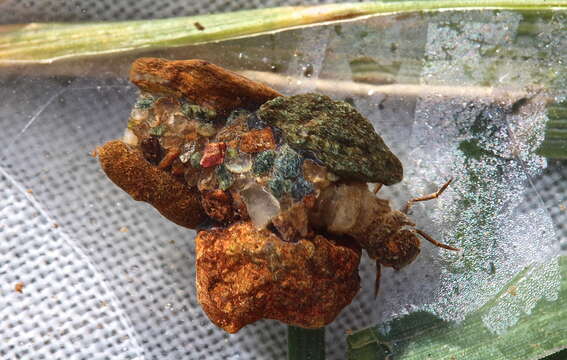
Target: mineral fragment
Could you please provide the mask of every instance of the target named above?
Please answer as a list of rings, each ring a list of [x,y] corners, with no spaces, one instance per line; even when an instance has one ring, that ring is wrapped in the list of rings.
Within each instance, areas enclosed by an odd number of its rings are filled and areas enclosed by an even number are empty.
[[[275,197],[279,199],[283,197],[291,191],[293,184],[290,180],[279,177],[276,176],[268,181],[266,185],[269,190]]]
[[[240,150],[244,152],[250,153],[254,153],[261,152],[267,150],[275,149],[276,145],[274,137],[271,128],[265,128],[263,129],[250,131],[242,135],[240,139]]]
[[[254,161],[252,170],[254,174],[258,175],[262,175],[268,173],[272,168],[275,159],[276,153],[272,150],[268,150],[259,153],[256,157]]]
[[[159,164],[163,156],[163,149],[160,144],[158,138],[154,136],[150,136],[143,139],[140,146],[144,157],[147,161],[154,165]]]
[[[234,179],[231,173],[224,164],[222,164],[216,168],[215,173],[216,176],[218,181],[219,187],[219,189],[224,191],[225,190],[229,189],[233,184],[234,183]]]
[[[303,178],[299,177],[293,184],[291,189],[291,193],[294,199],[297,200],[302,200],[306,195],[311,194],[314,190],[313,184]]]
[[[346,179],[354,179],[366,182],[375,182],[390,185],[401,181],[403,172],[401,162],[389,149],[370,123],[347,102],[335,101],[326,96],[317,94],[304,94],[288,97],[280,97],[267,102],[261,106],[257,114],[262,119],[272,126],[276,126],[283,131],[285,142],[297,151],[304,150],[312,151],[331,171]]]
[[[301,174],[302,157],[296,152],[288,146],[285,143],[279,150],[275,160],[274,165],[276,175],[282,178],[287,179],[292,179],[297,177]]]
[[[180,149],[176,147],[174,148],[170,148],[167,152],[163,159],[159,162],[158,167],[160,169],[166,169],[170,166],[171,166],[174,160],[177,159],[180,153]]]
[[[244,326],[264,318],[280,320],[286,323],[307,328],[320,328],[332,322],[342,309],[351,302],[359,289],[360,283],[358,268],[361,253],[358,248],[341,245],[317,234],[313,239],[301,239],[295,243],[283,242],[275,235],[267,230],[258,230],[249,222],[235,224],[227,228],[220,228],[199,232],[196,241],[197,297],[208,317],[218,326],[230,333],[235,333]]]
[[[233,200],[230,193],[222,190],[211,190],[202,192],[201,201],[203,208],[207,215],[218,222],[227,223],[240,218],[240,214],[233,206]]]
[[[200,161],[200,165],[205,168],[206,168],[221,164],[223,163],[226,147],[226,143],[220,142],[215,143],[210,143],[206,145],[203,155]]]
[[[248,173],[252,168],[253,163],[250,155],[245,153],[238,152],[235,148],[229,148],[228,155],[225,160],[225,165],[228,170],[233,173],[238,174]]]
[[[194,142],[189,142],[185,144],[184,145],[179,156],[179,158],[182,163],[186,163],[190,160],[192,155],[197,151],[197,146],[196,142],[192,141]]]
[[[328,177],[329,172],[327,171],[326,167],[322,166],[311,160],[308,159],[303,162],[303,171],[304,177],[318,189],[323,189],[329,186],[331,182]]]
[[[280,236],[284,241],[295,242],[301,238],[309,238],[313,237],[313,233],[309,225],[308,210],[308,202],[299,201],[295,203],[288,209],[280,212],[279,214],[272,219],[272,223]]]
[[[260,229],[264,228],[270,222],[271,218],[277,215],[280,211],[280,205],[278,200],[261,186],[259,184],[253,183],[243,189],[240,193],[242,200],[246,205],[247,211],[253,224]]]
[[[262,120],[254,113],[252,113],[247,117],[246,121],[247,125],[250,130],[259,129],[263,129],[267,127],[267,123]]]
[[[122,140],[126,144],[135,146],[137,145],[139,140],[138,138],[133,131],[127,128],[124,133]]]

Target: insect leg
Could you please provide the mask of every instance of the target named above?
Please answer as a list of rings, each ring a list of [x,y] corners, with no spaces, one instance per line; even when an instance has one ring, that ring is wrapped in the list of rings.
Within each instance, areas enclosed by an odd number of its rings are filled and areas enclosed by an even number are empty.
[[[435,240],[429,235],[426,233],[418,229],[415,229],[415,231],[425,239],[435,245],[442,248],[455,251],[459,251],[460,249],[441,243]]]
[[[420,197],[414,198],[409,200],[401,211],[406,214],[407,214],[415,202],[425,201],[434,199],[440,196],[446,189],[451,183],[453,180],[453,178],[451,178],[438,190],[434,193],[430,194]]]
[[[381,266],[379,262],[377,260],[376,262],[376,275],[374,291],[374,296],[376,299],[379,290],[381,274]]]

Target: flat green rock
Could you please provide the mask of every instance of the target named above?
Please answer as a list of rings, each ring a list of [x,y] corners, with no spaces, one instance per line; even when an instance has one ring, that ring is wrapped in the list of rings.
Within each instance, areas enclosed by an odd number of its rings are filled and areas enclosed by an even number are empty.
[[[265,122],[282,130],[286,143],[296,151],[310,151],[332,171],[344,179],[357,180],[391,185],[401,181],[403,176],[403,168],[399,159],[392,153],[383,140],[375,131],[373,127],[356,109],[346,102],[336,101],[324,95],[310,93],[287,97],[278,97],[263,104],[258,111],[258,116]]]

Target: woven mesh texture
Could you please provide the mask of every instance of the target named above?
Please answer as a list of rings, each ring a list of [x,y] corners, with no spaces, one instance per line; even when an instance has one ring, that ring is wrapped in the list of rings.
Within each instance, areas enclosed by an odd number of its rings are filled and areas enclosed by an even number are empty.
[[[30,18],[34,21],[93,21],[161,18],[177,16],[186,16],[234,11],[269,7],[307,5],[347,2],[361,2],[364,0],[342,0],[338,1],[328,0],[240,0],[236,1],[216,0],[174,0],[162,1],[140,0],[136,1],[130,0],[123,1],[109,0],[72,1],[60,0],[6,0],[0,3],[0,23],[17,23],[28,22]]]
[[[210,323],[198,304],[195,293],[194,233],[168,222],[147,204],[135,202],[106,178],[91,153],[95,147],[120,135],[138,91],[124,79],[110,76],[106,79],[63,77],[4,76],[0,74],[0,247],[0,359],[17,359],[284,359],[286,355],[286,326],[278,322],[266,320],[247,326],[236,335],[229,335]],[[92,20],[161,17],[233,10],[261,6],[283,5],[284,1],[238,1],[225,6],[212,0],[201,7],[194,2],[125,2],[95,1],[82,3],[57,1],[7,1],[0,3],[0,22],[7,23],[28,20]],[[382,316],[383,299],[373,300],[374,264],[365,256],[361,267],[362,291],[328,328],[326,341],[329,359],[343,359],[345,352],[345,332],[369,326]],[[567,252],[567,211],[560,205],[567,204],[567,167],[564,162],[550,162],[545,172],[533,180],[535,187],[525,196],[527,208],[540,208],[540,196],[550,213],[564,248]],[[369,116],[384,122],[391,132],[406,131],[414,120],[413,108],[402,101],[386,99],[379,110]],[[390,298],[402,298],[408,294],[401,277],[393,275],[393,269],[384,269],[381,290]],[[411,271],[425,283],[431,281],[429,269],[437,250],[425,245]],[[319,40],[299,39],[309,62],[319,71],[326,51],[315,46]],[[385,196],[392,196],[399,206],[409,195],[397,193],[405,189],[383,189]],[[313,30],[312,35],[327,38],[329,32]],[[405,156],[403,144],[396,144],[394,150]],[[20,281],[24,286],[21,294],[13,289]],[[366,106],[365,100],[358,100],[357,106]],[[415,27],[416,38],[424,32]],[[412,290],[417,294],[424,289],[420,287]],[[381,49],[370,42],[368,48]],[[297,69],[301,68],[300,60],[295,60]],[[337,58],[329,57],[327,64]]]

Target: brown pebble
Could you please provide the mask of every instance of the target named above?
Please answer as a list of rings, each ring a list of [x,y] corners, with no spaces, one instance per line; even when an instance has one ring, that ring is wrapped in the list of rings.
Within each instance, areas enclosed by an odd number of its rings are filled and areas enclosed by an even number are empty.
[[[23,293],[24,284],[23,282],[19,282],[15,284],[14,289],[15,291],[19,293]]]
[[[107,143],[99,148],[99,160],[104,171],[109,178],[136,200],[150,203],[165,217],[179,225],[189,228],[194,228],[207,218],[201,206],[198,193],[188,188],[182,183],[178,181],[171,175],[149,164],[138,150],[130,147],[121,141],[115,140]]]
[[[350,303],[358,291],[360,284],[358,269],[361,252],[358,248],[340,245],[319,235],[312,240],[302,239],[295,243],[285,242],[268,230],[256,230],[251,222],[241,222],[226,228],[217,228],[199,233],[196,239],[196,248],[197,296],[205,312],[212,322],[230,333],[235,333],[244,326],[263,318],[280,320],[285,323],[306,328],[319,328],[331,323],[344,307]]]
[[[250,153],[254,153],[272,149],[275,149],[276,145],[272,130],[269,128],[265,128],[260,130],[253,130],[246,133],[241,136],[240,141],[240,150],[244,152]]]
[[[201,194],[201,203],[204,210],[207,215],[213,219],[220,222],[227,222],[233,219],[234,215],[234,211],[232,205],[232,198],[229,192],[218,189],[217,190],[207,191],[203,191]]]
[[[182,60],[172,61],[156,58],[139,58],[133,64],[130,71],[130,80],[142,90],[152,93],[163,93],[186,99],[193,103],[209,109],[215,110],[217,114],[227,116],[233,110],[243,108],[253,111],[268,100],[281,96],[278,92],[263,84],[253,81],[231,71],[227,70],[203,60]]]

